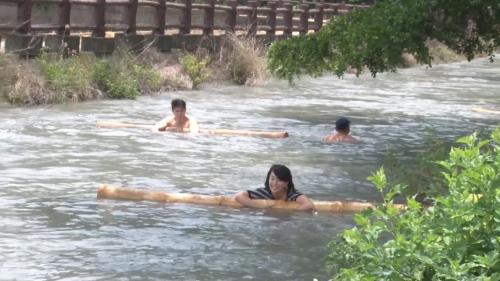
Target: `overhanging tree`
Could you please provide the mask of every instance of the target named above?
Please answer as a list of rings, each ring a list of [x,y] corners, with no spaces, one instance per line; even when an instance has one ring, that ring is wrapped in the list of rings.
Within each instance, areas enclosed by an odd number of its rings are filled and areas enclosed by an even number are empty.
[[[425,43],[431,39],[437,39],[458,53],[463,54],[470,60],[480,53],[487,53],[492,60],[494,50],[500,46],[500,1],[496,0],[380,0],[368,9],[356,10],[344,15],[335,17],[317,33],[276,42],[271,47],[268,53],[268,65],[271,71],[280,77],[291,81],[302,74],[318,76],[325,72],[332,72],[340,77],[350,68],[355,69],[358,75],[366,67],[373,76],[383,71],[394,71],[402,62],[402,53],[413,54],[419,63],[431,65],[432,58]]]

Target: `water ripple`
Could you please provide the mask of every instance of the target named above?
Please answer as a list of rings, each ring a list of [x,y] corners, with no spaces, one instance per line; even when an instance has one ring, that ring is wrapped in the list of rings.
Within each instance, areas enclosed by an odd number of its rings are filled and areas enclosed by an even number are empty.
[[[296,280],[329,279],[323,263],[327,253],[325,246],[338,232],[352,225],[351,215],[287,213],[277,211],[109,200],[95,200],[97,183],[107,183],[151,190],[231,195],[240,190],[263,186],[267,170],[272,163],[283,163],[292,167],[296,187],[314,199],[376,201],[380,198],[366,179],[390,151],[402,159],[408,159],[424,146],[426,138],[433,136],[428,129],[434,129],[438,137],[452,139],[479,129],[498,126],[499,118],[472,112],[474,106],[500,106],[500,64],[482,60],[438,66],[428,69],[419,67],[381,75],[376,78],[347,75],[342,79],[327,77],[300,80],[292,87],[278,80],[264,87],[245,88],[233,86],[222,86],[200,91],[175,92],[141,98],[137,101],[113,100],[30,108],[15,108],[0,104],[0,118],[3,122],[0,131],[0,246],[0,280]],[[96,120],[112,120],[151,124],[170,112],[169,101],[178,96],[188,101],[188,113],[198,119],[203,128],[217,128],[264,130],[287,130],[291,137],[280,140],[238,137],[171,134],[151,134],[148,130],[95,128]],[[326,145],[319,138],[333,130],[334,121],[339,116],[348,116],[352,121],[352,133],[364,141],[362,145]]]

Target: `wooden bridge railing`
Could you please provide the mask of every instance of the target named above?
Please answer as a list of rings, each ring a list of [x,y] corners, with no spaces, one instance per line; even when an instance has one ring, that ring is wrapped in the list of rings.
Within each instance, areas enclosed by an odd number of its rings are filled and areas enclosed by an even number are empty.
[[[191,0],[181,0],[182,2],[168,2],[164,0],[0,0],[0,36],[13,35],[26,35],[37,36],[51,34],[67,37],[71,35],[84,33],[96,38],[106,38],[106,32],[119,32],[127,35],[148,34],[160,36],[171,30],[182,35],[193,34],[194,29],[200,31],[202,35],[213,35],[217,33],[245,31],[250,35],[255,35],[262,32],[269,36],[281,34],[286,37],[292,36],[295,32],[302,35],[312,31],[318,31],[326,20],[335,15],[345,13],[351,10],[368,7],[365,5],[353,5],[342,3],[308,2],[276,1],[269,1],[264,5],[259,1],[251,0],[245,5],[239,5],[237,0],[228,0],[226,5],[219,4],[214,0],[205,0],[201,3],[196,3]]]

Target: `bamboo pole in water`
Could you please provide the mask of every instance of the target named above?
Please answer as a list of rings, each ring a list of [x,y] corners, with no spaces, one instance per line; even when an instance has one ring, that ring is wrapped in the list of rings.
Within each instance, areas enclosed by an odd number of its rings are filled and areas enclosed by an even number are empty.
[[[287,131],[262,131],[242,130],[220,129],[200,129],[199,132],[203,134],[216,135],[246,136],[256,137],[271,138],[285,138],[289,136]],[[97,121],[96,126],[102,128],[131,128],[152,129],[154,125],[127,123],[111,121]],[[187,130],[183,132],[190,132]]]
[[[471,109],[476,112],[484,113],[495,114],[499,114],[500,116],[500,110],[487,109],[485,108],[478,107]]]
[[[102,128],[135,128],[148,129],[152,129],[153,127],[153,125],[141,124],[127,123],[110,121],[97,121],[96,124],[97,127]]]
[[[133,200],[142,201],[140,200],[173,203],[186,203],[206,205],[212,205],[227,206],[237,208],[244,207],[232,197],[220,195],[204,195],[184,193],[172,193],[160,191],[153,191],[127,188],[123,187],[118,187],[102,184],[98,186],[97,194],[97,198],[102,199],[110,199]],[[361,211],[364,209],[374,207],[372,203],[358,202],[332,201],[313,201],[315,210],[319,212],[344,213],[352,213]],[[259,206],[256,208],[267,208],[289,210],[299,210],[299,204],[295,202],[290,202],[278,200],[263,200],[257,199],[253,201]],[[395,206],[402,209],[404,205]]]
[[[258,131],[242,130],[220,129],[199,129],[200,133],[214,135],[223,135],[246,136],[256,137],[271,138],[285,138],[289,137],[288,132],[282,131]]]

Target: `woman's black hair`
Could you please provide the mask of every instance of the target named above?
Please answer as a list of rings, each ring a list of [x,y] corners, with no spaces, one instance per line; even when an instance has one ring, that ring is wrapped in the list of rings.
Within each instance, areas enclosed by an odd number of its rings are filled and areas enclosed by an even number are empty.
[[[287,193],[294,192],[296,191],[295,188],[293,181],[291,172],[289,168],[283,165],[279,164],[273,164],[268,172],[265,183],[265,188],[269,189],[269,179],[272,172],[274,173],[277,178],[281,181],[287,181],[288,183]]]

